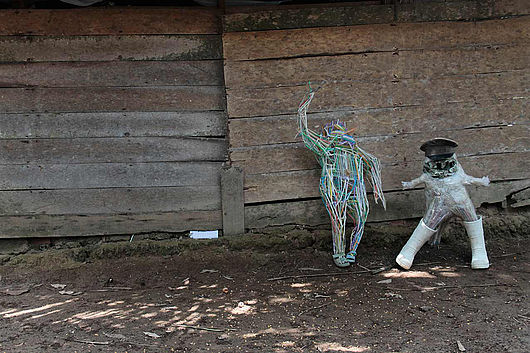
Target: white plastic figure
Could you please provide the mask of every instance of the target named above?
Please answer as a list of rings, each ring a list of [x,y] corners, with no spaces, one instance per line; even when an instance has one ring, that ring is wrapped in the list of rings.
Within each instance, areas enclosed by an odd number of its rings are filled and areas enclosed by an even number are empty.
[[[443,221],[454,215],[462,219],[471,243],[472,257],[471,268],[476,269],[487,269],[489,265],[484,238],[482,218],[477,216],[474,206],[464,186],[470,184],[489,186],[489,177],[476,178],[466,174],[457,160],[453,150],[459,145],[454,141],[443,138],[436,138],[423,144],[420,148],[425,154],[423,173],[420,177],[409,182],[402,183],[404,189],[411,188],[421,184],[425,184],[425,193],[427,204],[427,211],[409,239],[395,260],[403,269],[409,269],[412,265],[415,255],[419,250],[431,237],[435,237],[439,226]]]

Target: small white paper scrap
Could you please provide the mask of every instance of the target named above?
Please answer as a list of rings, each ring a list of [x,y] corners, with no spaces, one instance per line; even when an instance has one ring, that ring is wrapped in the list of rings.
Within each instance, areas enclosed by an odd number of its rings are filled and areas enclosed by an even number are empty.
[[[142,332],[147,336],[148,336],[152,338],[160,338],[161,336],[155,333],[149,332]]]
[[[217,239],[218,237],[218,230],[213,230],[215,231],[190,231],[190,238],[195,239]]]

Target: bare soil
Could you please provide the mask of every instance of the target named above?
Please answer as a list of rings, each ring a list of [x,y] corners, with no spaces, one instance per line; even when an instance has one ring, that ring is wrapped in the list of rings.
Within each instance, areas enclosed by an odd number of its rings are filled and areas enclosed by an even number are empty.
[[[529,240],[512,239],[488,247],[492,267],[481,272],[469,269],[470,253],[467,243],[442,244],[439,248],[423,247],[410,272],[391,267],[401,244],[361,245],[357,264],[344,270],[333,267],[330,253],[311,246],[272,246],[267,249],[235,248],[213,242],[165,256],[131,256],[102,259],[85,258],[83,262],[61,261],[61,251],[48,250],[48,259],[56,257],[54,261],[15,261],[0,267],[0,352],[407,352],[517,352],[530,352],[530,308],[528,300],[530,285]],[[51,284],[65,284],[63,294]]]

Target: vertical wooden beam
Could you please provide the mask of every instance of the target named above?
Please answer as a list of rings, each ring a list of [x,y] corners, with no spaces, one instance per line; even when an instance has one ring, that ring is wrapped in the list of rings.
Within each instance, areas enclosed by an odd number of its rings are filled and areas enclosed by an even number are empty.
[[[234,235],[243,234],[245,229],[244,210],[243,177],[243,172],[241,168],[230,166],[224,166],[221,171],[221,183],[222,203],[223,235]]]

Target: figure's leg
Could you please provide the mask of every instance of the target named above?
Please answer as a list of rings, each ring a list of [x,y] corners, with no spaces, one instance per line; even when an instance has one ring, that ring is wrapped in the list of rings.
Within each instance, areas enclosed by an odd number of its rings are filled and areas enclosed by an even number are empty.
[[[365,204],[358,199],[352,198],[348,203],[348,215],[352,221],[354,225],[354,227],[350,236],[350,240],[349,251],[346,255],[347,260],[352,263],[355,262],[356,256],[356,250],[362,238],[367,217],[368,214],[367,203]]]
[[[344,213],[338,217],[340,218],[331,218],[332,225],[332,229],[333,249],[334,249],[333,258],[334,263],[339,267],[346,267],[350,265],[350,262],[346,259],[345,250],[345,242],[346,220],[346,214]],[[339,211],[340,215],[339,209],[334,211]]]
[[[425,215],[419,223],[413,233],[396,258],[396,262],[404,269],[410,269],[416,254],[423,245],[436,233],[436,229],[443,220],[451,214],[450,210],[446,207],[444,205],[443,201],[439,198],[435,198],[430,204]]]
[[[485,245],[482,217],[478,217],[470,199],[463,207],[457,208],[454,212],[463,219],[465,228],[469,238],[471,246],[472,256],[471,265],[472,269],[485,269],[489,268],[489,261]]]
[[[333,262],[339,267],[346,267],[351,264],[345,259],[345,241],[346,219],[346,201],[341,196],[341,188],[339,179],[334,180],[333,175],[325,167],[321,178],[320,189],[323,201],[330,217],[332,229],[333,255]]]

